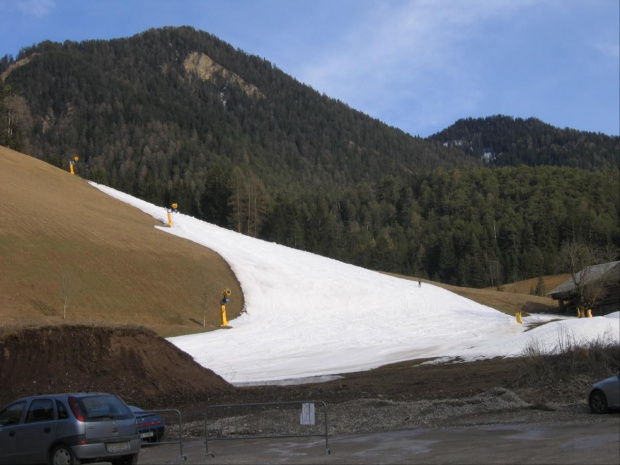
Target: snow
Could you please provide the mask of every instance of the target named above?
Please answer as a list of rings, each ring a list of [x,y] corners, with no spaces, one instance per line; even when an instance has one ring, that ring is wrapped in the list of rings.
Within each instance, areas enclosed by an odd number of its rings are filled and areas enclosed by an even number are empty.
[[[229,263],[243,290],[247,312],[228,322],[234,329],[223,329],[205,333],[169,338],[170,342],[191,355],[199,363],[236,385],[281,382],[303,382],[303,378],[323,379],[327,376],[370,369],[391,363],[417,359],[434,359],[439,362],[458,360],[469,361],[497,357],[516,357],[532,344],[550,350],[567,339],[578,344],[600,339],[620,341],[619,314],[583,319],[553,315],[534,315],[523,318],[523,325],[517,323],[515,318],[457,295],[437,286],[396,278],[320,256],[242,235],[176,212],[171,227],[156,227],[162,231],[187,239],[216,251]],[[167,224],[165,209],[104,186],[92,183],[95,187]]]

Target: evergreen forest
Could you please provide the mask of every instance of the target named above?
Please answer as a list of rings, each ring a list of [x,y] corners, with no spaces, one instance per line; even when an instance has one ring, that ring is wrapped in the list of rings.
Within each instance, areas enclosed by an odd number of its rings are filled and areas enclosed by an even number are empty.
[[[620,241],[620,138],[554,127],[534,118],[524,120],[501,115],[463,120],[428,138],[414,137],[357,111],[296,81],[265,59],[244,53],[210,34],[187,27],[149,30],[130,38],[64,43],[45,42],[22,49],[17,57],[6,56],[0,60],[0,143],[67,170],[70,159],[80,157],[75,169],[80,176],[110,186],[166,208],[176,202],[180,211],[239,232],[373,269],[418,276],[462,286],[485,287],[560,272],[559,250],[569,241],[612,250]]]

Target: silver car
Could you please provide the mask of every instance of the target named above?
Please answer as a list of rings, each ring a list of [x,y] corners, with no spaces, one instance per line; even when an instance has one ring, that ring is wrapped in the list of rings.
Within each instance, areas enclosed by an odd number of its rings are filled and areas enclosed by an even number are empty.
[[[588,401],[590,408],[593,413],[600,414],[605,413],[611,409],[615,409],[620,408],[620,371],[614,376],[606,379],[597,383],[593,384],[588,395]]]
[[[117,396],[103,393],[73,393],[75,394],[44,395],[25,398],[15,401],[0,411],[0,464],[30,464],[73,465],[98,461],[106,461],[116,465],[137,465],[140,448],[140,438],[137,432],[135,416],[125,403]]]

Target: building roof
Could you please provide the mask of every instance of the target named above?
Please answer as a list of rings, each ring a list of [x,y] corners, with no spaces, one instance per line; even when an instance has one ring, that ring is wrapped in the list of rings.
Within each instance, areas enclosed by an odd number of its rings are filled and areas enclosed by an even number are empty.
[[[585,284],[597,280],[612,270],[616,280],[620,271],[620,261],[615,261],[588,267],[578,272],[575,276],[575,280],[581,284]],[[576,291],[576,287],[572,277],[548,293],[547,295],[556,296],[563,294],[569,295]]]

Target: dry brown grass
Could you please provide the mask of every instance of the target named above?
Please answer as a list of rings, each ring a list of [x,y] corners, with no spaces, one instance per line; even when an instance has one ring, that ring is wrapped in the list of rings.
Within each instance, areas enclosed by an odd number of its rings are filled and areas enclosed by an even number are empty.
[[[0,147],[0,198],[3,206],[0,224],[0,325],[31,323],[89,322],[98,321],[142,325],[153,329],[163,336],[202,331],[204,292],[208,303],[207,330],[220,324],[219,300],[223,289],[231,288],[233,297],[227,309],[229,318],[236,316],[243,308],[243,296],[238,282],[226,262],[216,252],[158,230],[154,219],[132,207],[102,193],[80,178],[28,156]],[[64,321],[63,314],[65,296],[69,298]]]
[[[534,339],[524,348],[522,356],[517,359],[515,366],[518,376],[516,385],[522,387],[538,387],[541,400],[550,401],[560,398],[569,398],[580,399],[588,392],[590,385],[594,382],[608,377],[618,372],[620,365],[620,345],[611,333],[605,333],[587,342],[578,342],[572,334],[566,331],[558,332],[556,343],[551,347],[547,347],[538,340]]]
[[[492,289],[480,289],[459,287],[435,282],[430,282],[432,284],[444,288],[461,296],[479,303],[496,309],[510,315],[514,315],[518,312],[535,313],[553,313],[558,311],[558,304],[550,298],[531,295],[527,293],[509,292]],[[392,275],[405,279],[412,280],[417,282],[418,278],[399,275]],[[526,287],[519,285],[518,290]],[[554,283],[556,277],[551,277]],[[423,279],[422,282],[429,282]]]
[[[529,279],[513,283],[501,285],[502,292],[509,292],[523,294],[528,294],[538,286],[538,277]],[[570,275],[565,273],[556,275],[544,276],[542,277],[545,290],[548,293],[570,278]],[[486,288],[490,290],[495,290],[495,288]]]

